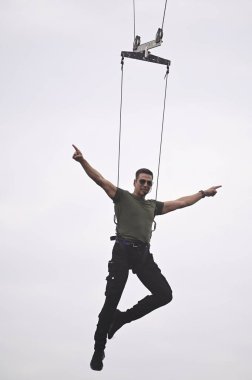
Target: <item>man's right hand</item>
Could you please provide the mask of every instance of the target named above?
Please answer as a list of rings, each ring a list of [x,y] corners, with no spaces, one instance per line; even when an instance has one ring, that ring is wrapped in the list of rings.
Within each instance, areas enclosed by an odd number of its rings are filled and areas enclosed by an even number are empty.
[[[81,162],[83,160],[83,156],[81,152],[76,146],[72,144],[72,145],[75,150],[74,154],[73,154],[72,158],[78,162]]]
[[[91,166],[83,156],[81,152],[76,146],[72,144],[72,145],[75,150],[75,151],[72,158],[76,161],[80,163],[83,168],[88,176],[99,186],[102,187],[109,197],[113,199],[115,196],[117,189],[117,187],[107,180],[95,169]]]

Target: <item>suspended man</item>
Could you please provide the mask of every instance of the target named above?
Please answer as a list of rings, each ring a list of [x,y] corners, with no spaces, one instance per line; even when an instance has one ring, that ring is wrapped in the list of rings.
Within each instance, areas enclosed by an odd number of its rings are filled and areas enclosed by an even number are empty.
[[[204,197],[213,197],[220,186],[213,186],[206,190],[202,190],[192,195],[182,197],[176,200],[162,202],[154,200],[145,200],[147,195],[152,189],[153,175],[150,170],[144,168],[137,170],[134,182],[134,191],[131,193],[115,186],[90,165],[77,147],[73,145],[74,149],[73,159],[80,163],[88,176],[105,191],[114,203],[116,219],[117,219],[116,238],[112,253],[112,257],[108,264],[108,273],[104,304],[98,318],[98,322],[94,337],[95,341],[94,350],[90,365],[92,369],[98,371],[102,370],[107,338],[111,339],[117,331],[124,325],[142,317],[156,309],[169,303],[172,299],[172,290],[166,279],[155,262],[150,251],[150,242],[153,222],[156,215],[162,215],[172,211],[193,205]],[[123,291],[128,277],[129,269],[133,272],[151,293],[141,300],[131,308],[123,312],[117,309]]]

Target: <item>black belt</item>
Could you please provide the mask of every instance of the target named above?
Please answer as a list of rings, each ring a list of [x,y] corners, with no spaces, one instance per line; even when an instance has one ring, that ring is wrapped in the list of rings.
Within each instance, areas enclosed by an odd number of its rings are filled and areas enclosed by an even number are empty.
[[[135,248],[142,247],[149,247],[149,244],[138,240],[132,241],[134,240],[128,240],[118,236],[116,236],[116,242],[121,243],[121,244]]]

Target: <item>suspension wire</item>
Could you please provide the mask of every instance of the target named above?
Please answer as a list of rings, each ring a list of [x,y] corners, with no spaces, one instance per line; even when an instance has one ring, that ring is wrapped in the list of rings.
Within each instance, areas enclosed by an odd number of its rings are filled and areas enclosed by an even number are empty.
[[[135,0],[133,0],[133,23],[134,35],[134,39],[135,41],[136,33],[136,19],[135,4]],[[167,0],[165,0],[164,12],[163,14],[162,25],[161,29],[163,30],[164,23],[165,19],[166,11],[167,4]]]
[[[134,41],[135,39],[136,34],[135,27],[136,26],[135,23],[136,19],[135,18],[135,0],[133,0],[133,12],[134,26]]]
[[[120,94],[121,92],[120,99],[120,106],[119,131],[118,151],[118,161],[117,180],[117,187],[119,187],[120,171],[120,165],[121,147],[121,140],[122,114],[122,108],[123,90],[123,74],[124,62],[124,58],[122,55],[121,64],[121,87]]]
[[[162,31],[163,29],[164,23],[166,10],[167,2],[167,0],[165,2],[164,12],[163,14],[162,27]]]
[[[160,171],[161,157],[162,152],[163,134],[164,127],[165,111],[166,106],[167,88],[167,83],[169,71],[169,66],[167,66],[167,69],[165,77],[165,84],[164,99],[163,104],[162,121],[159,150],[158,166],[157,175],[157,181],[155,199],[156,201],[157,199],[159,180]],[[120,104],[120,108],[119,129],[118,150],[118,160],[117,181],[117,187],[119,187],[120,173],[120,168],[121,146],[121,142],[122,120],[122,115],[123,93],[123,77],[124,61],[124,57],[122,57],[121,62],[121,75]]]
[[[122,111],[123,89],[123,74],[124,62],[124,58],[122,55],[121,64],[121,84],[120,107],[120,117],[119,130],[118,153],[118,158],[117,181],[117,187],[119,187],[120,173],[120,167],[121,145],[121,141],[122,119]],[[165,108],[166,102],[167,86],[167,82],[169,71],[169,66],[168,64],[165,79],[165,89],[163,106],[162,123],[160,140],[159,153],[158,166],[157,181],[156,190],[155,201],[157,201],[158,187],[159,181],[160,167],[162,148],[163,134],[164,124]],[[135,31],[136,27],[135,16],[135,0],[133,0],[133,4],[134,30],[134,42],[135,40],[136,33]],[[162,31],[163,29],[164,24],[167,2],[167,0],[166,0],[164,10],[162,24]],[[156,223],[154,219],[153,224],[154,222],[154,228],[152,232],[156,229]],[[116,218],[114,214],[114,221],[116,225],[117,223]],[[114,240],[115,237],[111,237],[111,240]]]
[[[163,108],[162,121],[161,134],[160,139],[159,154],[158,165],[157,180],[156,191],[155,200],[157,201],[158,188],[159,180],[160,167],[162,148],[163,135],[164,123],[165,110],[166,102],[167,86],[167,82],[169,71],[169,66],[167,66],[167,69],[165,77],[165,88],[164,97]]]

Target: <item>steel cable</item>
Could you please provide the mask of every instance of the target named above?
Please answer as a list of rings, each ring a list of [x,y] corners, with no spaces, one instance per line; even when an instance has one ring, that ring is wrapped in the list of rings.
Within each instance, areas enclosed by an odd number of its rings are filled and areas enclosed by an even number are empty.
[[[135,0],[133,0],[133,11],[134,25],[134,41],[136,36],[135,23]]]
[[[157,180],[156,191],[155,200],[157,200],[158,189],[159,179],[160,170],[161,156],[162,150],[163,134],[164,124],[165,110],[166,102],[167,86],[167,82],[169,70],[169,66],[168,65],[165,79],[166,77],[165,86],[165,90],[163,107],[162,122],[161,132],[160,139],[159,154],[158,165]]]
[[[124,57],[122,57],[121,62],[121,89],[120,94],[121,92],[120,99],[120,108],[119,127],[119,134],[118,153],[118,161],[117,180],[117,187],[119,187],[120,171],[120,164],[121,146],[121,140],[122,114],[122,109],[123,91],[123,75],[124,61]]]
[[[163,29],[165,17],[166,12],[167,0],[165,2],[164,12],[163,14],[162,27],[162,31]]]

